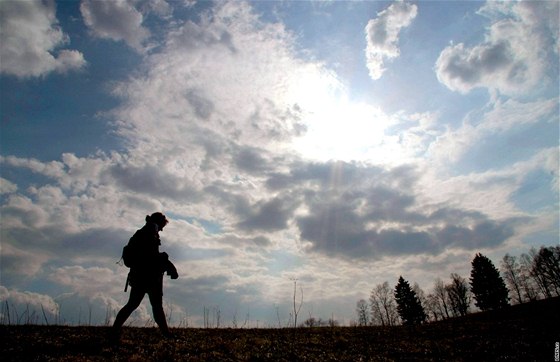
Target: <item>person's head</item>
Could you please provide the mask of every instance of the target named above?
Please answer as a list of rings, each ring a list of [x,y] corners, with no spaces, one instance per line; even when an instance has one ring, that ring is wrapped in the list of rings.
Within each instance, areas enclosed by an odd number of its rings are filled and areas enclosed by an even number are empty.
[[[146,222],[153,223],[154,223],[158,226],[159,230],[162,230],[169,221],[168,220],[164,214],[160,212],[156,212],[151,215],[146,216]]]

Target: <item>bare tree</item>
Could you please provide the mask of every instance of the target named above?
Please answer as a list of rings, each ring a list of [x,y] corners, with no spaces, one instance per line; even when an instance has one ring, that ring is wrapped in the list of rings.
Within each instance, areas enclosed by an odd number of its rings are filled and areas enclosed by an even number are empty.
[[[215,324],[216,328],[220,328],[221,322],[221,311],[220,307],[216,305],[213,309],[213,321],[214,319],[216,323]]]
[[[429,320],[437,321],[444,318],[443,312],[438,299],[434,294],[429,294],[426,296],[425,303],[425,309],[427,316]]]
[[[250,312],[248,307],[247,310],[247,311],[244,322],[241,328],[245,328],[248,324],[250,321]]]
[[[356,310],[358,317],[358,325],[361,326],[365,326],[369,325],[369,310],[368,303],[363,299],[362,299],[357,302]]]
[[[314,317],[313,317],[311,312],[309,312],[309,317],[308,319],[304,321],[303,326],[311,328],[316,327],[322,327],[325,323],[321,318],[317,319]]]
[[[173,304],[166,302],[166,314],[165,312],[167,323],[168,325],[172,325],[171,324],[173,313]]]
[[[449,299],[447,290],[442,280],[438,278],[435,282],[433,296],[434,294],[435,301],[438,309],[440,310],[442,318],[448,318],[450,317]]]
[[[522,284],[522,276],[520,266],[518,262],[516,257],[506,254],[503,258],[501,264],[501,271],[504,277],[504,281],[505,281],[508,288],[512,293],[516,304],[520,304],[523,303]]]
[[[457,274],[453,273],[451,275],[451,283],[446,287],[449,299],[452,309],[454,316],[463,316],[467,314],[470,306],[471,299],[468,282],[463,278]]]
[[[275,305],[276,316],[277,318],[278,324],[277,328],[281,328],[281,323],[279,311],[279,306],[277,305]]]
[[[209,318],[210,309],[205,306],[203,306],[204,310],[203,309],[204,315],[203,313],[204,328],[208,328],[210,327],[210,323]]]
[[[533,301],[539,299],[539,289],[535,280],[532,275],[532,270],[533,258],[524,252],[520,257],[521,284],[523,292],[524,299],[528,301]]]
[[[386,325],[386,321],[381,300],[377,294],[375,288],[371,293],[370,297],[371,315],[371,320],[372,324],[377,325]]]
[[[540,255],[539,257],[540,252],[537,252],[535,248],[530,248],[529,255],[525,254],[521,255],[522,262],[524,265],[525,269],[528,273],[528,275],[532,280],[538,291],[539,296],[543,298],[549,298],[553,296],[553,291],[551,288],[551,284],[544,271],[543,264]]]
[[[185,311],[184,316],[179,323],[179,328],[188,328],[189,326],[189,318],[188,311],[185,307]]]
[[[417,282],[415,282],[412,288],[412,289],[416,294],[416,295],[420,302],[423,308],[425,308],[426,304],[426,296],[424,292],[421,288]]]
[[[560,246],[555,247],[541,247],[538,252],[533,251],[533,273],[538,280],[541,287],[547,298],[555,296],[560,296]]]
[[[334,312],[331,316],[331,317],[328,321],[328,326],[332,328],[333,328],[339,325],[338,321],[334,319]]]
[[[389,285],[387,281],[376,286],[372,291],[370,295],[370,301],[372,317],[372,322],[376,324],[387,325],[395,325],[398,317],[392,288]]]
[[[303,290],[300,286],[300,291],[301,297],[300,301],[299,306],[296,305],[297,287],[297,279],[293,278],[295,279],[292,279],[294,283],[293,302],[293,308],[294,328],[298,327],[297,326],[297,318],[303,304]]]
[[[45,323],[47,326],[49,325],[48,320],[43,306],[41,303],[41,308]],[[89,321],[89,326],[91,326],[91,306],[90,304]],[[7,302],[6,300],[6,304],[7,306]]]
[[[232,324],[232,328],[236,329],[238,328],[237,315],[237,309],[236,307],[234,314],[233,313]]]

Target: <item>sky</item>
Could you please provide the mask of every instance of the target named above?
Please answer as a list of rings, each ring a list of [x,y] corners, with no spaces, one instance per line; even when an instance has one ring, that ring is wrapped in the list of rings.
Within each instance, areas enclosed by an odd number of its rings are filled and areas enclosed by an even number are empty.
[[[1,228],[0,301],[22,316],[25,310],[37,310],[38,321],[104,324],[129,298],[123,290],[128,268],[117,264],[125,243],[151,213],[161,211],[172,221],[161,234],[162,246],[179,270],[180,279],[164,281],[164,306],[172,325],[202,326],[205,309],[215,324],[219,311],[221,326],[282,327],[290,324],[295,282],[298,301],[303,301],[298,320],[332,318],[346,326],[356,319],[356,301],[367,298],[374,287],[387,280],[394,287],[400,275],[429,294],[437,277],[447,281],[451,272],[469,278],[471,259],[480,251],[498,265],[504,254],[519,255],[534,247],[559,245],[559,1],[492,2],[472,1],[281,1],[233,2],[142,0],[22,1],[0,0],[0,224]],[[152,316],[147,297],[128,322],[143,326]]]

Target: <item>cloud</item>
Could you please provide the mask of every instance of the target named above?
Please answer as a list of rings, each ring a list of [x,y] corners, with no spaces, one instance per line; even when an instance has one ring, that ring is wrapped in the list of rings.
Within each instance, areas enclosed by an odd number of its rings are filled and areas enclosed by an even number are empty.
[[[154,0],[150,1],[142,1],[139,3],[141,9],[147,9],[146,12],[152,12],[157,15],[164,18],[168,17],[172,14],[173,10],[170,4],[165,0]]]
[[[469,250],[503,244],[512,234],[513,219],[494,220],[483,213],[451,206],[446,203],[427,203],[416,196],[417,182],[420,178],[419,170],[402,168],[390,169],[351,163],[300,163],[293,166],[289,174],[273,174],[266,184],[281,195],[283,190],[290,193],[291,197],[299,194],[299,212],[293,216],[302,241],[308,243],[308,250],[334,257],[344,257],[350,259],[380,259],[387,256],[400,255],[438,254],[450,248]]]
[[[181,178],[174,174],[165,172],[157,167],[149,165],[139,167],[119,164],[108,170],[119,186],[143,194],[149,194],[157,197],[188,201],[198,201],[200,198],[197,191],[185,179]]]
[[[268,153],[264,150],[258,148],[254,148],[249,146],[240,147],[237,153],[234,158],[234,161],[237,167],[242,170],[247,172],[254,173],[252,172],[259,173],[268,170],[272,168],[272,163],[268,157]]]
[[[69,43],[69,38],[59,26],[56,16],[56,7],[54,1],[2,1],[0,5],[0,23],[2,23],[2,38],[0,42],[0,72],[23,78],[44,76],[52,72],[64,73],[68,71],[77,70],[85,66],[86,62],[81,52],[67,49],[57,50],[61,47]]]
[[[55,179],[60,178],[64,173],[64,164],[57,161],[53,161],[45,163],[35,159],[22,158],[13,156],[0,156],[0,163],[4,163],[11,166],[26,168],[30,170],[35,173],[39,174]]]
[[[118,162],[111,170],[109,175],[132,192],[151,193],[163,200],[179,200],[199,202],[204,198],[206,206],[196,211],[206,219],[220,219],[229,226],[248,221],[250,205],[259,205],[271,196],[264,196],[258,185],[262,174],[274,170],[291,156],[281,150],[287,150],[291,141],[305,131],[301,121],[302,108],[298,103],[303,77],[320,79],[329,75],[322,65],[298,59],[294,53],[293,38],[280,24],[268,24],[261,22],[246,3],[220,3],[197,23],[188,21],[171,30],[162,49],[150,55],[145,62],[148,72],[134,77],[118,85],[114,91],[122,100],[122,105],[114,111],[117,131],[126,141],[129,146],[127,165]],[[255,189],[252,201],[246,196]]]
[[[511,99],[503,101],[499,99],[491,105],[485,113],[473,120],[467,117],[458,129],[448,129],[446,132],[442,132],[430,146],[430,153],[434,159],[444,163],[450,162],[457,163],[469,156],[471,151],[488,142],[498,148],[496,141],[489,141],[497,136],[506,136],[514,132],[523,132],[528,138],[527,128],[540,124],[553,124],[557,118],[558,106],[558,99],[539,100],[531,102],[522,102]],[[490,159],[493,153],[489,153],[486,157]],[[516,148],[523,149],[519,145],[515,145]],[[513,153],[510,149],[510,160]]]
[[[115,274],[113,270],[107,268],[97,267],[90,267],[86,268],[78,265],[70,265],[56,268],[49,273],[48,279],[55,282],[60,285],[65,286],[71,286],[72,290],[83,296],[94,297],[101,291],[106,291],[108,282],[115,289],[121,288],[118,284],[120,277]]]
[[[299,135],[302,129],[296,106],[303,76],[321,76],[325,71],[321,65],[303,62],[294,56],[291,35],[278,24],[264,24],[250,11],[247,3],[220,3],[213,12],[198,23],[189,21],[169,32],[163,50],[150,56],[146,63],[152,70],[144,76],[138,77],[115,88],[115,93],[124,99],[124,105],[116,112],[118,132],[144,153],[151,147],[158,147],[157,154],[166,148],[178,158],[189,153],[189,158],[197,160],[202,156],[206,167],[216,167],[216,160],[236,153],[239,145],[250,143],[253,148],[272,148]],[[166,127],[158,126],[164,122]]]
[[[143,45],[150,35],[149,30],[142,26],[143,20],[143,14],[134,7],[135,2],[126,0],[102,1],[83,0],[80,6],[80,9],[85,23],[91,30],[94,35],[98,37],[118,41],[123,40],[131,47],[139,51],[143,49]],[[157,7],[153,9],[165,13],[169,10]],[[166,2],[160,2],[161,5]]]
[[[436,74],[440,82],[452,90],[465,93],[479,86],[510,95],[523,93],[537,86],[546,76],[546,65],[550,62],[557,62],[558,48],[558,17],[550,14],[558,14],[558,2],[512,2],[502,3],[490,2],[480,9],[479,14],[486,16],[492,21],[483,43],[470,47],[462,43],[446,47],[441,53],[435,65]],[[526,44],[531,44],[530,50]],[[553,54],[557,54],[554,61]]]
[[[501,168],[494,168],[482,171],[441,177],[428,170],[419,181],[419,189],[417,194],[435,204],[445,203],[454,209],[469,210],[485,215],[491,220],[513,220],[518,223],[520,228],[527,227],[526,221],[537,222],[541,218],[548,218],[548,210],[541,214],[527,211],[515,204],[514,196],[523,186],[527,179],[536,172],[547,174],[550,181],[549,185],[551,193],[546,196],[558,198],[558,162],[557,147],[552,147],[547,149],[543,149],[533,154],[528,158],[514,163],[506,164]]]
[[[366,59],[370,77],[375,80],[380,78],[386,69],[384,67],[384,62],[399,56],[400,52],[398,47],[399,35],[402,29],[408,27],[417,14],[417,6],[415,5],[399,1],[395,2],[386,9],[378,13],[376,18],[369,21],[365,29],[367,45],[366,50]]]
[[[3,231],[1,232],[3,243],[2,241],[0,260],[2,264],[2,285],[8,286],[23,285],[30,280],[36,278],[42,267],[50,258],[50,253],[38,252],[22,245],[16,246],[11,244],[16,233]]]
[[[26,227],[33,228],[43,226],[48,218],[48,214],[40,205],[36,205],[31,198],[20,194],[13,195],[10,195],[7,200],[2,206],[3,214],[3,225],[10,227]]]
[[[10,309],[3,309],[2,317],[3,323],[8,323],[8,320],[11,324],[24,323],[43,323],[45,318],[49,321],[56,316],[59,309],[59,305],[51,296],[27,291],[22,292],[16,289],[8,289],[0,284],[0,300],[7,302]],[[19,316],[20,320],[17,320]]]
[[[16,192],[18,188],[17,185],[9,181],[4,178],[0,177],[0,195],[4,194],[8,194]]]
[[[285,229],[288,221],[291,217],[295,207],[291,204],[290,200],[284,197],[285,198],[275,198],[271,200],[262,201],[257,204],[252,206],[251,209],[254,210],[248,218],[238,224],[238,227],[243,230],[252,230],[273,231]]]

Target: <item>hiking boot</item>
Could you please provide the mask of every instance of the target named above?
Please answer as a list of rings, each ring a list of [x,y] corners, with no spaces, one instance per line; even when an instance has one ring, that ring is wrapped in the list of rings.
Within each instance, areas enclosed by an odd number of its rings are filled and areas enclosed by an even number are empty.
[[[170,341],[178,340],[180,338],[174,334],[168,331],[166,332],[162,332],[162,335],[163,339]]]

